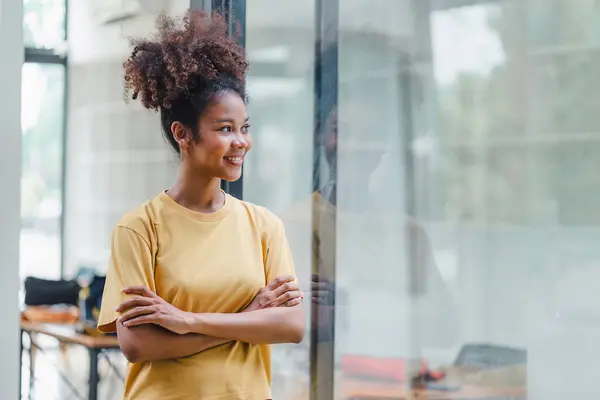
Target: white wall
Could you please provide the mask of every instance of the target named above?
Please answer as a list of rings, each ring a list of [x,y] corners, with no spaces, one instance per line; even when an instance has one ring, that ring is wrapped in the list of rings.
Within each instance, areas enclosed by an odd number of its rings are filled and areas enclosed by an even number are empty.
[[[173,154],[161,135],[159,114],[144,109],[137,101],[124,102],[123,63],[130,51],[127,38],[131,36],[145,36],[154,31],[156,16],[147,10],[136,17],[118,24],[104,24],[92,15],[91,0],[73,2],[69,9],[69,56],[68,75],[69,79],[65,224],[65,275],[72,276],[80,266],[94,266],[100,274],[105,272],[109,253],[110,232],[120,217],[126,212],[167,188],[173,183],[178,165],[177,157]],[[163,3],[171,15],[183,15],[189,6],[189,0],[170,0]]]
[[[0,201],[0,317],[4,328],[0,329],[0,399],[18,399],[18,390],[19,340],[19,311],[18,306],[19,266],[20,198],[20,115],[21,68],[23,61],[22,30],[22,3],[10,0],[0,0],[0,49],[2,49],[2,63],[0,63],[0,85],[2,92],[0,99],[0,184],[3,192]]]
[[[138,2],[147,5],[156,4],[156,7],[148,7],[140,11],[135,18],[129,19],[121,23],[104,24],[98,15],[99,11],[105,14],[110,11],[102,2],[95,0],[80,0],[69,3],[68,15],[69,33],[69,60],[71,64],[78,64],[101,60],[113,59],[120,60],[126,57],[129,51],[127,38],[147,35],[153,30],[155,18],[161,10],[170,15],[181,15],[189,6],[189,0],[163,0],[151,2]],[[118,13],[118,9],[111,9],[111,13]],[[122,2],[125,3],[134,4],[137,2]]]

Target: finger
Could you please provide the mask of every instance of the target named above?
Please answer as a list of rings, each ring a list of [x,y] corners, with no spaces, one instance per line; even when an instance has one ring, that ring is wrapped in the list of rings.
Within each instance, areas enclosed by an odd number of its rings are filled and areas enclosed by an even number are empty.
[[[156,310],[152,307],[136,307],[126,312],[120,317],[118,318],[119,322],[124,322],[133,318],[138,317],[144,315],[148,315],[154,313]]]
[[[325,299],[317,297],[312,297],[311,299],[312,303],[320,305],[330,305],[330,301],[327,299]]]
[[[279,276],[277,277],[267,285],[267,288],[272,291],[274,290],[285,283],[292,281],[296,278],[290,275],[282,275],[284,276]]]
[[[121,303],[116,310],[117,312],[121,312],[128,309],[135,307],[144,306],[148,306],[154,304],[153,300],[147,297],[141,297],[138,296],[131,298]]]
[[[293,299],[300,298],[300,300],[303,296],[302,292],[298,290],[294,291],[288,291],[284,293],[280,296],[275,299],[270,305],[272,307],[277,307],[282,305],[288,301]]]
[[[312,300],[313,303],[324,304],[330,304],[332,301],[332,297],[330,292],[328,291],[313,291],[311,296]]]
[[[293,281],[291,281],[283,284],[277,288],[273,291],[276,298],[280,297],[282,295],[287,292],[292,291],[299,291],[299,286],[297,282]]]
[[[148,287],[144,286],[130,286],[132,287],[127,287],[123,289],[123,293],[130,294],[136,294],[141,295],[147,297],[154,297],[156,296]]]
[[[158,326],[158,321],[157,314],[153,313],[154,314],[150,314],[141,316],[128,320],[123,323],[123,325],[127,327],[131,327],[146,324],[157,324]]]
[[[294,298],[287,301],[283,306],[287,307],[291,307],[299,304],[302,303],[302,297],[297,297],[299,298]]]

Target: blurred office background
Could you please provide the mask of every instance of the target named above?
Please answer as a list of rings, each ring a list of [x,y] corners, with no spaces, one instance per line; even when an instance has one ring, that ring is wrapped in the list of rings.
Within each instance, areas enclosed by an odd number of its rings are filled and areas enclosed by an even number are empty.
[[[296,346],[275,346],[273,383],[275,399],[347,399],[349,365],[361,360],[384,367],[392,360],[425,360],[430,368],[443,370],[457,365],[464,350],[474,346],[499,352],[483,357],[488,368],[506,352],[521,357],[510,372],[510,385],[524,387],[524,398],[544,400],[599,397],[600,366],[594,356],[600,333],[600,190],[595,177],[600,166],[600,82],[595,74],[600,57],[600,4],[594,0],[314,0],[299,1],[76,0],[0,0],[0,23],[3,78],[3,173],[7,192],[18,191],[16,173],[20,167],[20,219],[15,195],[10,193],[0,204],[5,257],[0,284],[3,312],[16,316],[15,286],[29,275],[49,279],[72,278],[81,267],[93,267],[101,275],[106,269],[111,229],[122,214],[172,184],[179,164],[161,137],[158,115],[123,97],[122,62],[129,52],[127,37],[152,33],[157,14],[183,15],[187,9],[233,4],[233,15],[242,19],[243,39],[251,66],[248,79],[254,148],[247,159],[243,179],[229,189],[247,200],[270,208],[285,221],[300,280],[308,293],[313,273],[331,282],[335,300],[330,309],[312,307],[327,328]],[[63,399],[69,392],[55,374],[55,364],[40,364],[34,398]],[[16,334],[2,337],[2,371],[17,378]],[[71,365],[57,356],[52,360],[74,377],[87,367],[84,354],[75,353]],[[310,382],[316,365],[332,386],[311,398]],[[101,398],[120,398],[120,382],[113,377],[101,383]],[[22,18],[23,53],[14,22]],[[15,246],[16,223],[21,228],[18,261]],[[0,391],[16,385],[0,376]],[[20,137],[14,130],[19,128],[13,112],[20,112]],[[22,62],[20,76],[11,68]]]

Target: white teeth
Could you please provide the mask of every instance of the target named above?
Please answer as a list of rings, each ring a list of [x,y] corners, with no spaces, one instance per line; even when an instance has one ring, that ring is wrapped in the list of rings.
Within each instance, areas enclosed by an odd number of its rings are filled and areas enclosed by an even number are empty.
[[[225,157],[225,159],[232,161],[241,161],[242,159],[242,157]]]

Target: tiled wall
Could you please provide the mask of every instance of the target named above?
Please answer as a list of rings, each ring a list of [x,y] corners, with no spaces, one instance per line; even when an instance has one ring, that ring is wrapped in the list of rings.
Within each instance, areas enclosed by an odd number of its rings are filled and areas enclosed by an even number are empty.
[[[68,135],[66,197],[65,270],[68,277],[82,264],[93,264],[101,272],[105,270],[109,247],[110,233],[115,224],[124,213],[167,188],[173,181],[178,163],[176,155],[171,151],[161,135],[159,114],[143,109],[137,101],[124,102],[122,60],[114,59],[71,65],[69,71]]]

